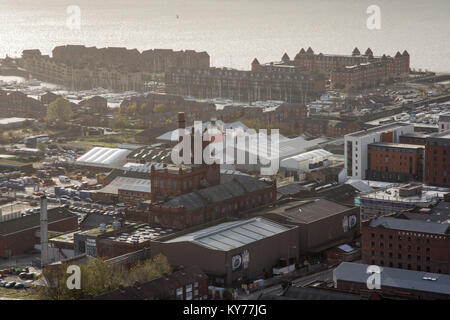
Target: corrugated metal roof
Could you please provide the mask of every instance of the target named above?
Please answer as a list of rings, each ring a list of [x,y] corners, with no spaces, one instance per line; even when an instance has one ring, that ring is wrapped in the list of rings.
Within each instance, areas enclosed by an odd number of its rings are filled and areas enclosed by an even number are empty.
[[[100,166],[115,167],[119,167],[123,166],[126,162],[126,157],[131,151],[126,149],[112,148],[99,147],[95,147],[77,159],[76,163],[83,165]]]
[[[281,162],[288,160],[294,160],[299,162],[307,160],[314,159],[318,157],[325,157],[330,156],[333,154],[323,149],[317,149],[311,151],[299,154],[296,155],[285,159]]]
[[[129,177],[124,177],[121,176],[117,177],[107,185],[101,189],[96,192],[103,193],[113,194],[117,195],[119,189],[121,189],[142,192],[151,192],[151,180],[147,179],[141,179]]]
[[[189,242],[209,248],[213,250],[228,251],[246,245],[250,243],[282,233],[291,229],[290,227],[279,224],[263,218],[253,218],[248,220],[228,222],[194,232],[166,241],[166,243],[183,242]]]

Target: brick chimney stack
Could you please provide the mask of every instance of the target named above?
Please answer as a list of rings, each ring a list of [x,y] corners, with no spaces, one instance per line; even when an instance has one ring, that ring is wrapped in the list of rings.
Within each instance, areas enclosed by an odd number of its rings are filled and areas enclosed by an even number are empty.
[[[183,112],[179,112],[178,115],[178,128],[180,129],[184,129],[186,128],[185,113]]]

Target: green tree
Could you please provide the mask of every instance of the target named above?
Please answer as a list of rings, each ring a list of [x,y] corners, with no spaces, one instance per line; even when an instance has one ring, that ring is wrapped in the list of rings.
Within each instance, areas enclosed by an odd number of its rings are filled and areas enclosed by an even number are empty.
[[[154,113],[159,113],[164,111],[165,107],[165,105],[163,104],[159,104],[155,106],[153,110]]]
[[[58,267],[45,268],[43,274],[49,285],[40,289],[38,294],[41,299],[61,300],[86,299],[117,289],[122,283],[121,275],[102,259],[94,259],[85,264],[80,264],[80,289],[69,289],[67,285],[67,281],[70,275],[66,271],[69,265],[65,263]]]
[[[47,115],[48,121],[52,122],[56,122],[59,126],[63,124],[67,121],[71,119],[72,115],[72,111],[71,109],[70,102],[67,100],[60,97],[51,103],[49,105],[47,109]]]
[[[119,115],[120,114],[115,114],[117,115],[114,115],[112,120],[111,127],[113,127],[115,129],[124,129],[128,127],[129,126],[129,122],[126,118]]]
[[[170,266],[166,257],[160,254],[158,254],[152,259],[142,261],[138,261],[130,270],[125,276],[124,282],[128,285],[132,285],[136,282],[144,283],[153,280],[162,276],[166,273],[169,274],[171,270]]]
[[[69,289],[67,286],[67,281],[71,274],[67,273],[68,263],[64,263],[59,266],[53,266],[44,268],[43,273],[48,285],[39,289],[38,292],[39,299],[60,300],[89,299],[98,295],[118,289],[122,285],[132,285],[136,282],[144,283],[160,277],[165,273],[170,273],[171,269],[166,257],[162,255],[158,255],[151,259],[145,260],[141,262],[137,262],[130,270],[121,272],[113,267],[102,259],[98,258],[90,260],[87,264],[80,264],[80,289]]]

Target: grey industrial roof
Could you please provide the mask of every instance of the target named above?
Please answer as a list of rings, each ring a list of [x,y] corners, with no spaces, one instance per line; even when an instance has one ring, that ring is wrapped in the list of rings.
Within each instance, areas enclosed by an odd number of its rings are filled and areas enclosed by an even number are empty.
[[[385,267],[381,267],[381,275],[380,273],[381,286],[396,288],[406,289],[450,295],[450,275],[429,273],[418,271],[409,270]],[[368,276],[367,271],[368,264],[363,264],[343,262],[333,271],[333,278],[338,280],[361,283],[367,283]]]
[[[417,220],[400,219],[391,217],[378,217],[372,220],[367,224],[371,227],[380,227],[397,230],[401,230],[408,231],[429,233],[446,235],[450,233],[450,225],[431,222],[428,222]]]
[[[227,222],[211,227],[190,233],[164,242],[166,243],[185,242],[190,242],[214,250],[227,251],[244,246],[250,243],[270,237],[287,231],[293,228],[292,226],[287,226],[279,224],[263,218],[253,218],[248,220],[240,221]]]
[[[342,293],[344,292],[334,291],[324,288],[298,287],[293,286],[289,286],[281,295],[270,293],[261,295],[257,300],[361,300],[363,299],[360,295],[356,294]]]
[[[352,133],[346,136],[357,137],[365,136],[372,133],[382,132],[388,130],[392,130],[403,127],[412,125],[410,124],[396,122],[390,124],[379,126],[372,128]]]
[[[296,223],[311,223],[350,210],[351,208],[326,199],[319,198],[312,200],[303,200],[291,201],[287,203],[281,204],[267,210],[264,214],[274,214],[282,216]]]
[[[405,149],[424,149],[425,147],[421,145],[409,144],[397,143],[379,142],[375,142],[377,143],[372,143],[368,145],[370,149],[371,146],[388,147],[400,148]]]
[[[35,228],[39,228],[40,224],[40,214],[31,214],[19,218],[0,222],[0,236],[4,236],[15,233]],[[48,223],[50,224],[72,218],[76,217],[76,215],[65,209],[57,207],[59,208],[48,209]],[[51,231],[51,225],[50,228]]]
[[[409,219],[420,220],[429,222],[446,223],[450,223],[450,202],[441,201],[440,203],[432,208],[422,208],[417,211],[408,212],[408,211],[404,212],[400,212],[396,217],[403,217]]]
[[[296,183],[291,183],[277,188],[277,193],[281,194],[282,195],[294,195],[302,191],[307,190],[303,185]]]
[[[113,194],[118,194],[119,189],[135,191],[144,192],[151,192],[151,179],[141,179],[129,177],[118,176],[106,186],[96,192],[102,193]]]
[[[439,117],[439,121],[442,122],[446,121],[444,122],[446,122],[450,121],[450,112],[442,114]]]

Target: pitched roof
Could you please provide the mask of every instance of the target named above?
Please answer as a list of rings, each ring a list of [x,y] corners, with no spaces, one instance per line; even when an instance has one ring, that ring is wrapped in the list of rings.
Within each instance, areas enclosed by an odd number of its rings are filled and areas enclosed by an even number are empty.
[[[106,293],[100,295],[94,298],[96,300],[154,300],[167,299],[175,296],[175,290],[186,285],[206,280],[208,276],[197,266],[190,266],[176,271],[171,274],[142,284],[138,284],[122,288]]]
[[[242,221],[243,220],[222,223],[218,225],[203,229],[190,233],[165,241],[165,243],[188,242],[214,250],[227,251],[238,248],[250,243],[279,234],[292,229],[294,226],[286,226],[267,219],[258,217]]]
[[[246,194],[246,193],[271,188],[271,185],[267,184],[267,183],[251,177],[237,175],[229,182],[201,189],[185,194],[177,196],[159,205],[163,207],[176,208],[183,207],[189,210],[196,210],[204,207],[209,203],[217,203],[239,196]]]
[[[4,236],[15,233],[20,232],[31,229],[39,228],[40,224],[40,214],[30,214],[19,218],[6,221],[0,222],[0,236]],[[78,217],[76,215],[63,208],[53,208],[48,210],[48,221],[49,225],[55,222]],[[50,228],[51,231],[51,225]]]

